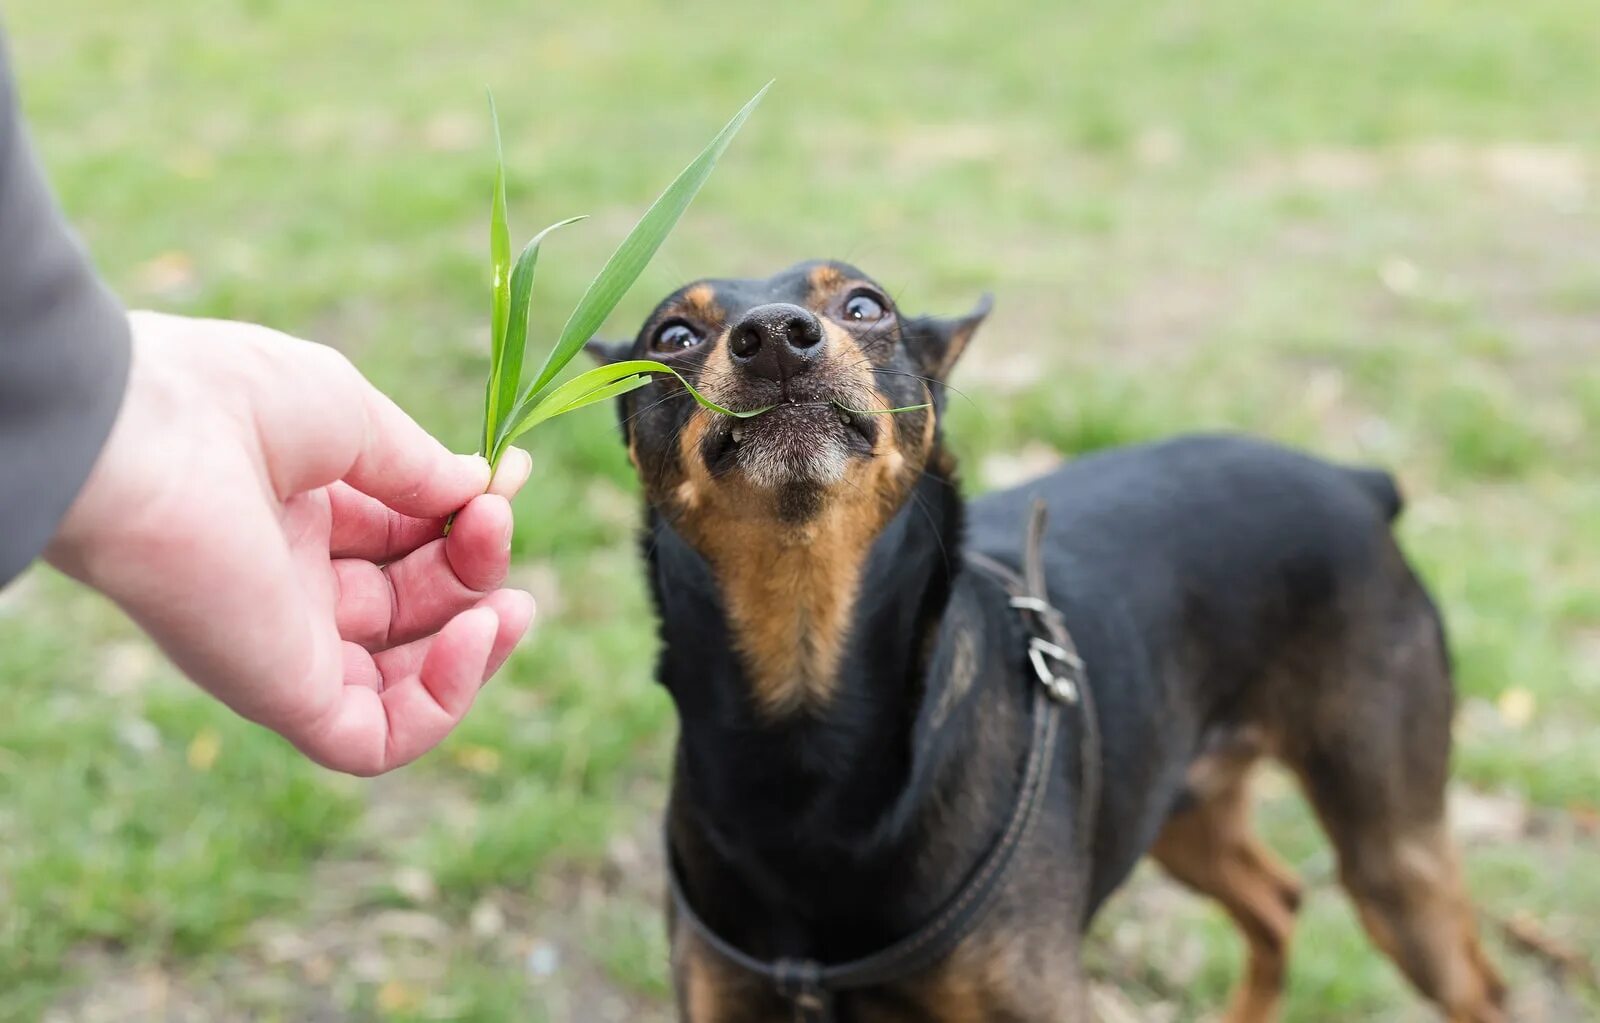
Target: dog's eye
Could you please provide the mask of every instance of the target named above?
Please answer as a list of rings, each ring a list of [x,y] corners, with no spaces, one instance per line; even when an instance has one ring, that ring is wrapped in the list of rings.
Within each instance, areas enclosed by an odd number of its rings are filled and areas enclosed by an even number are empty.
[[[675,352],[691,348],[701,343],[703,335],[686,323],[679,321],[669,321],[657,329],[651,346],[658,351]]]
[[[885,306],[881,300],[869,292],[860,291],[851,295],[844,304],[844,313],[846,318],[852,321],[867,322],[881,319],[885,314]]]

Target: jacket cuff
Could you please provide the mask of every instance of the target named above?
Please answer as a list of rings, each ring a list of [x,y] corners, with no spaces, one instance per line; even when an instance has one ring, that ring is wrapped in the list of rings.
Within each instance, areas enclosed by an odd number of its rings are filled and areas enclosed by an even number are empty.
[[[127,383],[131,353],[130,329],[122,306],[100,280],[56,204],[24,132],[5,71],[3,41],[0,36],[0,587],[21,571],[46,547],[93,467],[116,419]]]

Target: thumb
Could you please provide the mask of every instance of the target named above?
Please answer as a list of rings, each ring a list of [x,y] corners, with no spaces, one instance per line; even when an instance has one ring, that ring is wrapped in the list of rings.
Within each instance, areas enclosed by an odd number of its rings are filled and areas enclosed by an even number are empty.
[[[363,394],[365,429],[357,455],[343,478],[349,485],[405,515],[423,518],[441,517],[455,511],[489,488],[491,473],[484,457],[455,455],[363,377],[359,379]]]
[[[261,363],[250,378],[251,417],[256,426],[270,479],[280,499],[340,480],[406,516],[437,519],[454,511],[488,489],[491,474],[483,457],[455,455],[375,387],[343,355],[330,348],[257,327],[252,335]]]

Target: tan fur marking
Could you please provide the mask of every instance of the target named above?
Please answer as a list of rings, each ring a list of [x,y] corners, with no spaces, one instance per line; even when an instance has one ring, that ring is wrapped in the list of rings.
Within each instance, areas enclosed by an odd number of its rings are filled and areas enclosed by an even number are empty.
[[[716,399],[721,389],[721,382],[726,381],[734,370],[728,348],[726,330],[723,335],[714,339],[701,370],[698,386],[710,397]],[[703,418],[703,413],[695,417]]]
[[[938,982],[931,986],[923,1003],[926,1011],[941,1023],[980,1023],[987,1018],[987,1007],[988,1001],[978,976],[968,971],[948,971]]]
[[[1440,1004],[1451,1023],[1502,1023],[1506,1018],[1502,1005],[1505,994],[1504,982],[1481,948],[1474,911],[1464,889],[1458,857],[1442,824],[1429,824],[1364,858],[1367,863],[1385,862],[1386,877],[1369,868],[1343,869],[1343,879],[1355,902],[1359,917],[1372,939],[1418,987]]]
[[[826,343],[830,351],[829,360],[838,365],[851,367],[853,375],[858,376],[863,392],[870,389],[870,372],[865,354],[852,333],[826,317],[819,317]],[[876,405],[862,404],[861,408],[890,407],[885,404]]]
[[[924,429],[921,443],[923,452],[930,452],[934,444],[937,418],[929,409],[924,416]],[[922,384],[928,402],[932,403],[932,396],[926,384]],[[942,456],[948,460],[949,456],[941,451]],[[953,471],[953,461],[951,467]]]
[[[832,692],[867,549],[891,511],[881,499],[887,467],[882,459],[852,464],[845,478],[825,500],[817,517],[798,526],[780,523],[775,495],[732,479],[713,484],[697,457],[687,461],[689,482],[697,484],[705,500],[681,523],[716,573],[737,642],[752,677],[753,695],[765,713],[776,716],[825,702]]]
[[[1071,949],[1060,946],[1060,935],[1045,929],[990,928],[968,939],[941,965],[930,981],[913,989],[924,1013],[917,1018],[944,1023],[984,1023],[997,1017],[1030,1019],[1073,1020],[1084,1018],[1080,1012],[1083,992],[1071,970],[1041,974],[1037,965],[1041,958],[1066,964],[1074,959]]]
[[[680,303],[685,312],[705,322],[720,323],[725,317],[724,311],[716,301],[714,290],[710,284],[701,283],[690,288],[683,294]]]
[[[713,974],[707,956],[696,943],[694,947],[686,949],[683,958],[683,987],[688,1020],[694,1023],[715,1023],[722,1018],[717,978]]]
[[[808,274],[808,279],[810,290],[809,299],[814,303],[831,296],[844,281],[844,275],[834,267],[826,265],[814,267]]]
[[[1248,948],[1246,974],[1234,993],[1225,1020],[1229,1023],[1269,1023],[1277,1019],[1287,968],[1287,953],[1301,894],[1298,881],[1249,829],[1248,770],[1256,757],[1227,750],[1190,773],[1208,778],[1213,786],[1203,802],[1170,818],[1150,853],[1176,879],[1199,892],[1217,899],[1240,929]]]

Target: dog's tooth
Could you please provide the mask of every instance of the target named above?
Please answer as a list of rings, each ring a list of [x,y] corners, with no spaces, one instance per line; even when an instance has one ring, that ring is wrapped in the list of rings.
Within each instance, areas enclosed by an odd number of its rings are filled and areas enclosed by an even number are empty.
[[[840,410],[838,414],[840,423],[847,426],[852,425],[852,418],[848,412]]]
[[[734,426],[731,430],[731,438],[733,443],[737,444],[741,442],[743,434],[743,426]]]

